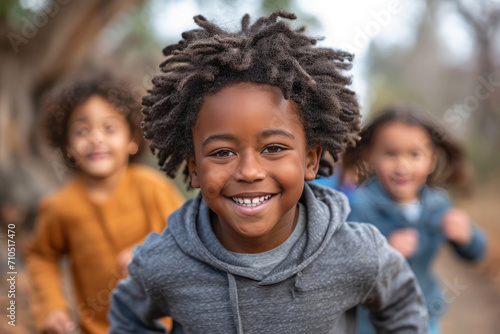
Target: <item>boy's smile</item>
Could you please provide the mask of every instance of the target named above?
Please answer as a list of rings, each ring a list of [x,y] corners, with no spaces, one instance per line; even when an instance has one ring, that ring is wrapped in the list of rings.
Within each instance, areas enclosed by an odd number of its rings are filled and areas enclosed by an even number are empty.
[[[259,85],[251,83],[239,83],[225,88],[216,94],[205,98],[199,112],[196,125],[192,128],[195,156],[188,161],[192,186],[200,188],[205,201],[215,214],[211,222],[215,233],[223,245],[230,251],[251,253],[262,252],[276,247],[285,241],[293,230],[296,221],[297,203],[302,193],[305,179],[309,180],[314,179],[318,168],[321,149],[317,147],[307,147],[305,134],[295,102],[284,99],[279,89],[266,85]]]

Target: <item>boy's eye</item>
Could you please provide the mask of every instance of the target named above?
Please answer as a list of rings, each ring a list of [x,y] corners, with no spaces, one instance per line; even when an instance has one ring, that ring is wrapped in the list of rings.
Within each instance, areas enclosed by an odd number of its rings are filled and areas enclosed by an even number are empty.
[[[419,157],[420,156],[420,152],[416,151],[412,151],[414,152],[411,152],[411,156],[414,157]]]
[[[219,149],[221,150],[217,150],[209,154],[209,156],[220,157],[228,157],[234,155],[234,153],[227,149]]]
[[[265,148],[262,152],[265,153],[277,153],[283,151],[284,148],[280,146],[274,145],[273,145]]]
[[[393,151],[388,151],[384,152],[384,155],[390,157],[395,157],[396,155],[397,154]]]

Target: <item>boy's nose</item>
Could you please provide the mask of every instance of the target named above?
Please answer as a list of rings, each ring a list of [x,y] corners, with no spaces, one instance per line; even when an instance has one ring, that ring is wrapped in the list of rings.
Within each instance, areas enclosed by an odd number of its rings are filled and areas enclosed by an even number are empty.
[[[254,154],[242,154],[240,157],[239,167],[236,173],[235,177],[237,181],[248,182],[253,182],[261,180],[265,177],[265,173],[264,169],[259,160],[259,157]]]

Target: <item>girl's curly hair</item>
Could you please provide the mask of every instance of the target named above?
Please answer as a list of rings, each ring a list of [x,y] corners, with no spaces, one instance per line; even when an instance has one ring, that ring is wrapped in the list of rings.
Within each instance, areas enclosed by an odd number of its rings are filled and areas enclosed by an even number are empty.
[[[182,163],[194,155],[192,130],[204,97],[216,93],[226,86],[241,82],[250,82],[275,86],[280,89],[285,99],[291,99],[298,104],[308,145],[320,145],[337,161],[339,155],[359,130],[360,113],[357,99],[354,92],[346,87],[351,84],[351,78],[343,75],[343,71],[351,68],[353,55],[343,51],[314,46],[318,40],[304,35],[305,28],[292,29],[288,23],[277,18],[296,19],[295,15],[284,10],[278,10],[265,17],[260,18],[251,26],[248,13],[242,19],[240,32],[228,32],[200,15],[193,18],[200,28],[184,32],[180,41],[163,49],[166,60],[160,64],[162,73],[153,78],[153,87],[143,99],[143,111],[144,119],[141,126],[146,139],[151,139],[151,150],[158,156],[160,168],[173,178]],[[332,173],[332,164],[322,164],[319,174],[328,175]],[[183,171],[187,178],[187,169]]]

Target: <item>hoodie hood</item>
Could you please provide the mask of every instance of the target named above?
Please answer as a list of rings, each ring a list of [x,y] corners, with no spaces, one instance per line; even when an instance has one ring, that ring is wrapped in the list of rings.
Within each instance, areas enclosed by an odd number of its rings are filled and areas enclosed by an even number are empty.
[[[235,254],[226,250],[204,244],[199,233],[199,224],[210,224],[210,210],[200,193],[196,198],[189,201],[180,209],[174,212],[169,218],[169,223],[168,227],[175,241],[184,253],[200,261],[229,274],[245,277],[253,280],[260,285],[266,285],[278,283],[298,273],[316,259],[323,251],[336,231],[343,225],[350,211],[347,197],[339,192],[325,187],[306,183],[300,201],[306,209],[306,227],[299,239],[293,246],[288,257],[268,274],[264,275],[257,270],[251,268],[235,265],[231,258]]]

